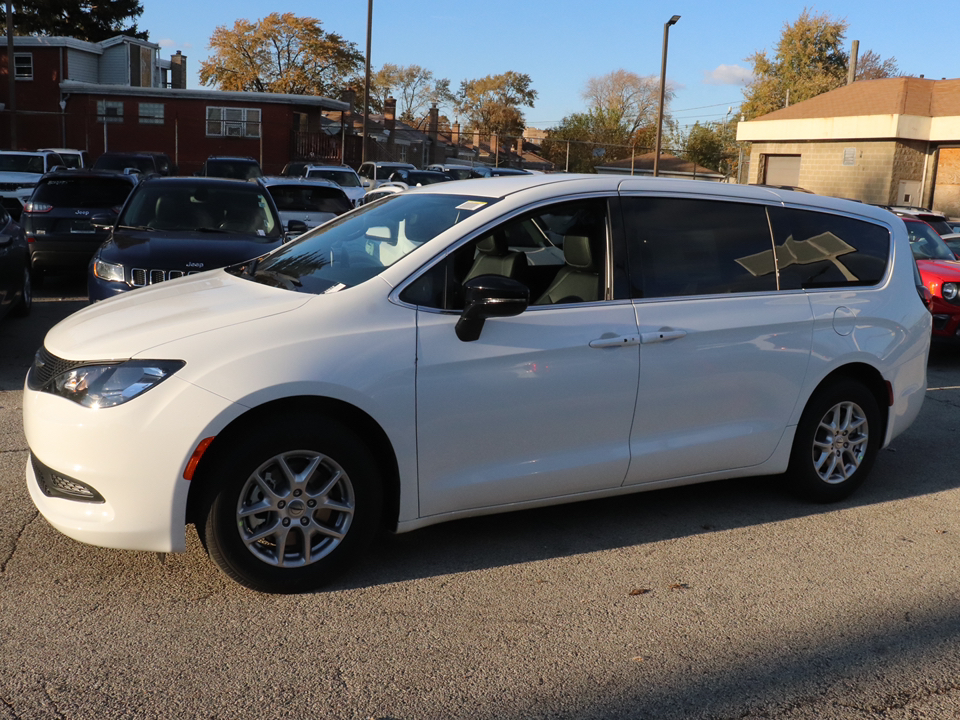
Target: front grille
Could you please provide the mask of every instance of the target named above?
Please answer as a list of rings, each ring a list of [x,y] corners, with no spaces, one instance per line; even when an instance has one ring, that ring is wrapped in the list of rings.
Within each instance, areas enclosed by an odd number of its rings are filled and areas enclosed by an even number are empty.
[[[93,488],[86,484],[57,472],[42,464],[31,454],[31,462],[38,485],[45,496],[62,498],[81,502],[104,503],[104,498]]]
[[[181,270],[169,270],[133,268],[131,271],[131,284],[135,287],[141,287],[154,284],[188,275],[196,274],[196,271],[188,272]]]
[[[79,367],[82,363],[59,358],[48,351],[42,346],[36,354],[33,364],[28,372],[27,383],[30,390],[40,390],[53,378],[76,367]]]

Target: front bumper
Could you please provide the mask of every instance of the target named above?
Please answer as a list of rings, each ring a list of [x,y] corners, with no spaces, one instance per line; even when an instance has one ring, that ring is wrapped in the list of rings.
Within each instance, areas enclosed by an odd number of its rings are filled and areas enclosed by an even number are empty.
[[[214,435],[243,410],[239,406],[173,376],[136,399],[116,407],[96,410],[83,407],[69,400],[25,388],[23,400],[24,429],[31,454],[26,467],[26,479],[30,496],[43,517],[57,530],[78,541],[105,547],[175,553],[185,549],[185,517],[190,484],[182,474],[199,440]],[[102,499],[73,499],[49,488],[49,474],[45,493],[38,481],[37,470],[48,469],[66,483],[73,481],[92,490]]]

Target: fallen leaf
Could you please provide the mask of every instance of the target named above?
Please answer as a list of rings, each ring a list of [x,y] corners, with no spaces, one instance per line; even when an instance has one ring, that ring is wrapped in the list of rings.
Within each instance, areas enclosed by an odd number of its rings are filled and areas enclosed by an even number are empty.
[[[669,586],[671,590],[685,590],[690,589],[688,584],[684,583],[674,583]]]
[[[648,588],[633,588],[629,593],[630,596],[636,596],[646,594],[652,591]]]

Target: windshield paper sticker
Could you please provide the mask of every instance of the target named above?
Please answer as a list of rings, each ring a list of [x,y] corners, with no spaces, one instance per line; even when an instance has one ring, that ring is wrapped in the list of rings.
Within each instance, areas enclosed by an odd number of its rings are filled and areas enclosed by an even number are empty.
[[[456,207],[457,210],[474,211],[478,210],[486,206],[487,202],[475,201],[467,201],[462,204]]]

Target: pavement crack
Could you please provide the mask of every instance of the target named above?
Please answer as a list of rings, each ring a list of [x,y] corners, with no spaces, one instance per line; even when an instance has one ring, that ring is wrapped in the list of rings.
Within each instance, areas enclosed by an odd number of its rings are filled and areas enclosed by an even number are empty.
[[[15,555],[21,540],[26,530],[39,516],[39,511],[35,510],[28,521],[22,525],[15,537],[9,552],[0,562],[0,577],[5,576],[7,567],[9,563]]]

